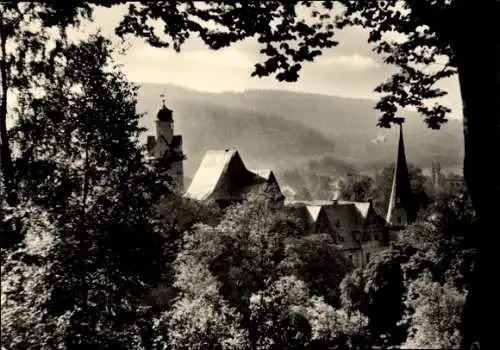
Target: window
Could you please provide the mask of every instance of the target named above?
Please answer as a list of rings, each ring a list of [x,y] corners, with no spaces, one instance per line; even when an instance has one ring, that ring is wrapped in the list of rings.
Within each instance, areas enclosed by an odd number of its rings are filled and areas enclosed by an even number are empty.
[[[370,253],[366,253],[366,262],[368,263],[370,260]]]
[[[352,233],[352,237],[357,241],[362,241],[364,237],[364,235],[358,230],[353,230]]]
[[[398,216],[397,219],[397,223],[400,224],[401,224],[402,221],[400,216]]]
[[[353,261],[353,257],[352,254],[349,254],[348,256],[351,261]]]

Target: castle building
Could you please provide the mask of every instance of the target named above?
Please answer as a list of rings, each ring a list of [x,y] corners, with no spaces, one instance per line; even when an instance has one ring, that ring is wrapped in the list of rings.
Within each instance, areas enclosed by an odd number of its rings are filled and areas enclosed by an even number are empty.
[[[391,192],[387,211],[386,220],[387,224],[393,229],[400,229],[415,222],[418,210],[415,197],[412,191],[410,183],[409,174],[405,151],[402,124],[404,119],[400,117],[399,124],[399,140],[396,159]]]
[[[147,137],[147,149],[149,158],[154,161],[158,161],[167,157],[174,157],[168,173],[169,177],[171,177],[174,192],[183,194],[184,190],[184,179],[183,162],[184,158],[182,146],[182,135],[174,135],[174,123],[172,110],[168,109],[163,100],[163,104],[157,114],[156,121],[156,137],[151,135]]]

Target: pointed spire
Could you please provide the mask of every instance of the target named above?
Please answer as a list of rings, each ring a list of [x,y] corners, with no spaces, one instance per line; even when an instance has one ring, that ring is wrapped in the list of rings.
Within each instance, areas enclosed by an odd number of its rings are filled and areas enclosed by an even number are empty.
[[[392,187],[387,214],[386,221],[390,224],[394,224],[394,219],[393,215],[395,210],[399,207],[403,209],[406,213],[406,221],[410,223],[414,222],[416,215],[415,205],[410,183],[408,167],[406,159],[403,135],[402,124],[404,122],[404,118],[397,118],[396,122],[400,127],[399,139],[397,155],[394,172]]]

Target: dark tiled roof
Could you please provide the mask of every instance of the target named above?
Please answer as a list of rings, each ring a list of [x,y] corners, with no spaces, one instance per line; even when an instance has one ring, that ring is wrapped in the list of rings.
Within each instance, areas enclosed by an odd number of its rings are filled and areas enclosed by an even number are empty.
[[[185,195],[187,197],[199,200],[204,200],[208,199],[217,200],[243,200],[254,194],[269,190],[269,186],[276,186],[275,191],[278,200],[284,198],[280,190],[273,173],[269,170],[265,170],[251,171],[246,168],[238,152],[235,150],[226,149],[228,150],[215,150],[207,151]]]

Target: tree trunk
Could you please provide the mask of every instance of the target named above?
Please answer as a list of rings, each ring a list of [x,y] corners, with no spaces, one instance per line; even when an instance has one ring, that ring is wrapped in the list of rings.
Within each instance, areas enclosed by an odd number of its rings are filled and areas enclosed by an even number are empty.
[[[3,178],[5,193],[0,193],[3,198],[0,201],[0,205],[3,205],[3,199],[11,206],[16,206],[18,203],[17,185],[11,150],[8,138],[6,121],[7,119],[7,103],[8,83],[7,54],[6,50],[7,40],[7,27],[4,16],[0,12],[0,83],[1,87],[0,98],[0,174]],[[5,222],[0,224],[1,233],[0,242],[0,246],[3,248],[11,247],[20,241],[22,237],[19,230],[20,226],[19,218],[7,223]]]
[[[495,269],[498,254],[495,234],[500,231],[497,220],[500,212],[500,28],[497,21],[500,17],[500,3],[494,0],[473,5],[474,1],[463,0],[458,14],[461,27],[458,32],[457,40],[454,47],[456,54],[461,92],[463,104],[465,153],[464,164],[464,176],[478,220],[478,227],[474,233],[476,245],[475,266],[470,283],[463,316],[463,348],[470,349],[475,342],[483,348],[489,347],[493,339],[487,337],[496,336],[494,328],[496,312],[497,291],[491,284]]]
[[[6,193],[6,199],[8,204],[13,206],[17,205],[17,194],[15,190],[15,177],[10,146],[8,140],[6,121],[7,117],[7,95],[8,91],[7,74],[7,57],[6,53],[7,35],[7,30],[3,15],[0,12],[0,48],[1,52],[0,63],[1,98],[0,111],[0,166],[4,181]]]

